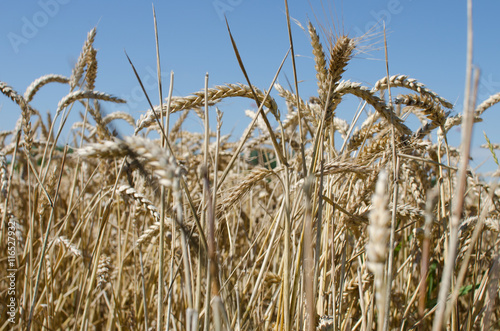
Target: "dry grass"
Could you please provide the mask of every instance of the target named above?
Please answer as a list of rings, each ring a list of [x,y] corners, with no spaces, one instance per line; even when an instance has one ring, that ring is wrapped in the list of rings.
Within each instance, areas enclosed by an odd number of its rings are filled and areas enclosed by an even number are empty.
[[[455,125],[481,120],[485,110],[499,101],[498,94],[481,103],[465,122],[461,113],[452,118],[443,108],[453,109],[453,105],[421,83],[404,75],[380,78],[372,88],[341,79],[357,44],[346,35],[332,37],[331,49],[326,56],[313,24],[308,24],[318,81],[318,95],[305,102],[297,93],[275,85],[289,109],[279,111],[276,102],[260,90],[242,84],[208,87],[187,97],[171,97],[135,122],[129,114],[118,112],[102,117],[98,102],[124,102],[120,99],[93,89],[98,64],[93,43],[97,31],[91,30],[71,76],[47,75],[33,81],[23,96],[1,81],[0,90],[21,108],[20,124],[12,131],[1,133],[0,160],[1,261],[8,261],[7,238],[15,238],[16,297],[18,310],[13,324],[6,320],[8,283],[3,273],[0,285],[1,329],[30,329],[156,330],[158,325],[170,330],[302,330],[370,330],[374,329],[429,330],[434,323],[438,296],[451,245],[456,241],[456,258],[450,279],[450,301],[441,303],[449,312],[442,324],[449,329],[475,330],[484,325],[500,330],[499,261],[500,203],[495,185],[486,183],[463,163],[457,171],[461,154],[447,144],[446,133]],[[235,144],[220,136],[223,115],[219,112],[216,132],[210,132],[206,112],[215,104],[228,97],[253,98],[279,120],[276,130],[261,122],[259,131],[250,126]],[[38,90],[53,82],[69,84],[69,91],[54,109],[56,117],[44,119],[30,105]],[[335,116],[335,109],[347,93],[365,100],[372,113],[359,127]],[[58,137],[72,108],[83,109],[83,121],[70,125],[76,141],[70,146],[61,146]],[[134,136],[117,139],[107,125],[117,119],[125,120],[136,129]],[[206,123],[203,133],[183,131],[182,125],[191,110]],[[409,111],[419,114],[424,126],[414,132],[404,122]],[[409,92],[391,99],[380,91],[395,87]],[[171,113],[184,111],[168,131],[163,128]],[[340,132],[344,148],[336,149],[332,133]],[[251,113],[253,126],[268,112]],[[456,194],[463,196],[462,213],[457,213]],[[462,191],[458,191],[458,173],[462,173]],[[406,106],[395,112],[392,103]],[[53,132],[61,113],[59,130]],[[498,146],[487,141],[491,151]],[[433,133],[437,140],[433,142],[428,137]]]

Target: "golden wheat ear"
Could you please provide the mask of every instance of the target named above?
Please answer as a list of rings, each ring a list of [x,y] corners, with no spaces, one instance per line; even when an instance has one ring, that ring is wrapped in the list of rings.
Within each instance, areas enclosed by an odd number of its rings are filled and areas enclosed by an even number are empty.
[[[77,86],[80,86],[82,82],[82,78],[86,67],[89,63],[89,57],[88,53],[93,49],[93,45],[97,31],[95,26],[87,35],[87,38],[83,46],[79,56],[73,69],[71,77],[69,82],[71,91],[75,90]]]

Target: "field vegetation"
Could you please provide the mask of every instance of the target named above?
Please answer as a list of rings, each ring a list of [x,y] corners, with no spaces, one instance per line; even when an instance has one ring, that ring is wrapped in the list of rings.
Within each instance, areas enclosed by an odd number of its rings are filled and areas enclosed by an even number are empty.
[[[343,76],[361,41],[343,34],[320,35],[312,22],[304,26],[309,33],[317,80],[317,96],[300,96],[297,76],[287,88],[273,81],[267,86],[252,86],[237,48],[238,40],[230,39],[247,81],[218,86],[195,87],[192,96],[172,97],[173,79],[166,94],[159,83],[160,101],[137,120],[126,112],[102,113],[101,104],[126,102],[94,88],[97,73],[96,28],[90,31],[71,76],[51,74],[38,78],[22,93],[0,81],[0,91],[17,105],[21,117],[13,130],[0,132],[1,226],[0,328],[18,330],[360,330],[485,330],[500,329],[499,288],[499,199],[497,187],[468,167],[472,123],[483,120],[485,111],[500,100],[500,92],[485,100],[475,100],[478,75],[468,68],[464,112],[450,115],[454,105],[439,95],[439,87],[428,87],[412,77],[388,74],[366,87]],[[254,99],[259,107],[246,131],[236,136],[220,135],[224,115],[217,107],[218,102],[233,97]],[[30,105],[39,90],[54,83],[68,85],[68,92],[47,116]],[[349,94],[361,99],[361,107],[352,114],[368,114],[364,120],[337,118],[336,109]],[[13,324],[9,317],[9,294],[8,261],[15,263],[16,312]],[[458,148],[450,146],[446,137],[450,129],[461,125],[462,141]],[[205,131],[193,132],[182,126],[188,116],[200,117]],[[109,127],[115,121],[134,127],[134,134],[124,137]],[[59,141],[61,132],[68,127],[74,139],[66,146]],[[269,93],[273,88],[287,104],[282,110]],[[66,121],[69,112],[80,112],[82,121],[70,124]],[[292,33],[289,52],[284,59],[295,66]],[[406,122],[409,115],[419,119],[419,129],[411,129]],[[218,114],[216,126],[209,123],[209,112]],[[9,241],[15,239],[15,255],[9,255]],[[492,154],[497,147],[488,141]]]

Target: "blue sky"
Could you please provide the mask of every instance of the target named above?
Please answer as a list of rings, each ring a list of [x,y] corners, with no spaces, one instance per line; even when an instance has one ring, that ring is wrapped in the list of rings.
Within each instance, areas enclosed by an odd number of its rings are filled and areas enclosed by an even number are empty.
[[[96,47],[98,51],[98,71],[95,89],[128,99],[128,105],[103,104],[105,113],[121,110],[129,112],[136,119],[149,108],[124,54],[125,49],[141,76],[150,82],[155,78],[156,56],[151,1],[109,1],[41,0],[2,2],[0,13],[0,60],[0,78],[22,94],[28,85],[40,76],[50,73],[69,75],[89,31],[97,25]],[[359,53],[350,63],[343,77],[370,86],[385,74],[381,21],[386,21],[390,74],[405,74],[418,80],[456,105],[454,112],[461,112],[463,103],[466,45],[466,1],[369,0],[311,1],[290,1],[290,15],[305,27],[309,20],[355,37],[370,31],[379,33],[361,45],[368,46],[370,53]],[[175,73],[174,95],[184,96],[204,88],[205,73],[210,73],[209,85],[244,82],[230,43],[223,16],[227,17],[252,83],[264,90],[268,87],[289,45],[283,1],[245,0],[189,0],[185,1],[154,1],[158,21],[164,92],[166,97],[170,71]],[[498,17],[500,2],[494,0],[474,1],[474,64],[481,70],[478,103],[500,90],[500,24]],[[292,24],[301,94],[306,99],[316,94],[314,63],[308,36],[298,25]],[[484,112],[485,121],[475,126],[473,168],[488,159],[482,170],[494,170],[489,152],[476,148],[485,142],[482,131],[486,131],[492,142],[500,142],[500,132],[496,126],[500,119],[500,104]],[[251,120],[244,115],[244,110],[256,107],[251,100],[232,99],[223,102],[218,106],[224,113],[223,131],[238,137]],[[31,104],[42,113],[55,112],[59,100],[68,92],[67,87],[54,84],[42,88]],[[21,111],[7,97],[0,97],[0,130],[12,130]],[[350,123],[359,102],[353,97],[340,105],[337,115]],[[293,80],[292,66],[289,58],[279,78],[280,84],[287,86],[286,76]],[[186,123],[185,128],[201,132],[202,122],[193,118]],[[147,90],[154,103],[158,102],[157,88],[151,85]],[[452,144],[458,144],[459,129],[451,133]],[[130,130],[126,123],[117,127],[124,134],[129,134]],[[283,114],[286,109],[281,99],[274,93]],[[69,122],[80,120],[76,111]]]

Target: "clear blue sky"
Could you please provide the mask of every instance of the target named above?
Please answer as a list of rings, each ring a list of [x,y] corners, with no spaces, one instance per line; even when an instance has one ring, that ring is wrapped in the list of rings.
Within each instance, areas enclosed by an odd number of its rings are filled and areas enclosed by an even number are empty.
[[[128,111],[136,120],[148,107],[124,54],[125,49],[142,77],[151,81],[155,74],[156,56],[151,1],[109,1],[41,0],[37,1],[2,1],[0,13],[0,26],[2,33],[0,40],[0,78],[22,94],[31,82],[44,74],[53,73],[69,76],[88,33],[97,24],[98,72],[95,89],[128,99],[129,104],[116,106],[103,103],[106,114],[117,110]],[[184,96],[203,88],[206,71],[210,76],[209,85],[245,82],[232,50],[222,14],[226,14],[235,39],[253,84],[263,89],[268,87],[288,47],[284,2],[257,0],[190,0],[186,1],[154,1],[158,20],[164,91],[166,96],[170,71],[175,72],[174,95]],[[466,1],[369,0],[331,1],[290,1],[290,14],[305,27],[309,19],[317,26],[322,24],[354,37],[371,30],[380,33],[382,21],[386,20],[390,74],[405,74],[420,81],[456,105],[454,112],[461,112],[463,103],[466,44]],[[492,0],[474,2],[474,64],[482,71],[478,103],[500,90],[500,24],[498,17],[500,2]],[[350,63],[344,77],[371,86],[385,74],[383,39],[380,34],[364,45],[372,45],[370,54],[358,54]],[[316,94],[314,63],[307,34],[293,23],[301,97],[307,98]],[[475,125],[473,168],[489,156],[488,150],[479,151],[476,147],[485,142],[482,132],[486,131],[492,142],[500,142],[499,119],[500,105],[496,105],[483,114],[485,122]],[[226,100],[218,106],[224,113],[223,131],[239,136],[251,119],[244,116],[244,110],[254,108],[252,100]],[[42,113],[55,112],[59,100],[68,92],[67,87],[53,84],[43,87],[31,104]],[[12,129],[21,112],[7,97],[0,97],[0,130]],[[337,115],[350,122],[357,106],[356,99],[342,104]],[[288,59],[283,72],[291,81],[293,77],[291,63]],[[193,118],[188,124],[195,130],[201,131],[201,123]],[[148,91],[153,101],[158,103],[157,88],[151,87]],[[452,142],[458,143],[459,129],[452,133]],[[124,124],[117,128],[127,135],[130,129]],[[282,112],[287,109],[274,93]],[[283,73],[278,80],[286,87],[286,80]],[[80,120],[76,112],[69,122]]]

